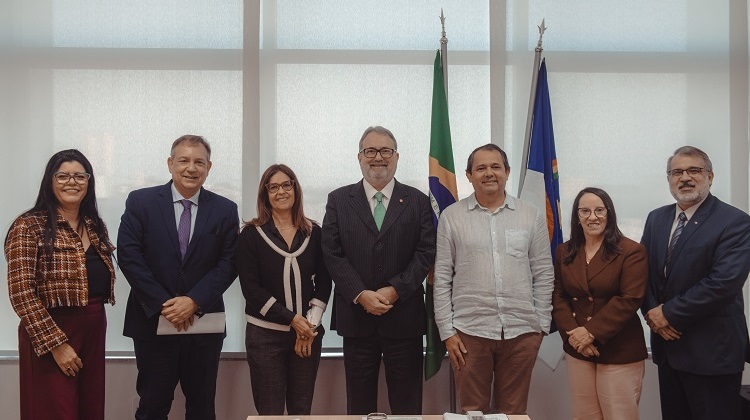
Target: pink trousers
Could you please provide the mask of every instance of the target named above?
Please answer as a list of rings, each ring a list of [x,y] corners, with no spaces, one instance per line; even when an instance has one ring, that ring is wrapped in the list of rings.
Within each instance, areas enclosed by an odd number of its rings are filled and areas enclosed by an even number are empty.
[[[573,420],[639,420],[639,412],[638,407],[645,370],[645,361],[640,361],[627,364],[599,364],[578,359],[565,354],[572,404]]]

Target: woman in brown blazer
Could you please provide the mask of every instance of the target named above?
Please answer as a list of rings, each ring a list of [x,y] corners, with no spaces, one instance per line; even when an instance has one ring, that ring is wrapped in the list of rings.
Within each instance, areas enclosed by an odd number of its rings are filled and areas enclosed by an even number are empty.
[[[553,295],[553,317],[563,339],[572,403],[573,419],[638,419],[638,408],[647,354],[643,330],[637,311],[644,297],[647,279],[647,254],[643,246],[623,236],[618,227],[613,202],[604,190],[588,187],[579,192],[574,202],[571,217],[571,239],[557,247],[555,263],[555,287]]]

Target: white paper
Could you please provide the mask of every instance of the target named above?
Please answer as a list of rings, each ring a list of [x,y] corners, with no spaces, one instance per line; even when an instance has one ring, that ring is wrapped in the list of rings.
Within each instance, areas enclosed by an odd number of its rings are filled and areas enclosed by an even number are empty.
[[[467,420],[468,416],[463,414],[448,413],[446,412],[443,416],[444,420]],[[508,420],[508,417],[504,414],[484,414],[485,420]]]
[[[205,314],[201,317],[194,316],[193,325],[186,330],[178,331],[175,326],[164,317],[165,316],[160,315],[157,330],[157,335],[195,334],[216,333],[223,333],[225,330],[225,313],[223,312]]]

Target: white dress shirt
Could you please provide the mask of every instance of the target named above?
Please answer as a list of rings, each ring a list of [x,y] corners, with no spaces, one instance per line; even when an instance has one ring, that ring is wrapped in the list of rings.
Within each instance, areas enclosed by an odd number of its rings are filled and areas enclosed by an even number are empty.
[[[529,203],[507,195],[504,204],[493,212],[481,206],[473,194],[445,209],[440,216],[437,233],[437,250],[434,279],[434,302],[435,318],[441,338],[445,340],[458,330],[470,335],[494,340],[509,339],[531,332],[549,332],[551,321],[551,297],[554,286],[554,273],[545,214]]]
[[[374,209],[377,204],[377,200],[374,195],[379,191],[376,189],[365,180],[363,180],[363,184],[366,196],[370,205],[371,212],[374,214]],[[392,178],[390,182],[380,191],[383,195],[382,203],[386,210],[387,210],[390,199],[392,197],[393,191],[395,184],[395,178]]]

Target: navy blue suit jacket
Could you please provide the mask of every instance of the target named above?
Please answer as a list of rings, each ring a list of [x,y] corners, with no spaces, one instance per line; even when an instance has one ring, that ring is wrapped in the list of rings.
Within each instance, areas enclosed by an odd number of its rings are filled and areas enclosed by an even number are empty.
[[[434,263],[435,253],[435,233],[428,196],[418,190],[396,181],[381,229],[377,229],[371,208],[363,186],[363,180],[355,184],[342,187],[329,194],[322,230],[322,247],[326,264],[335,284],[331,327],[344,337],[363,337],[375,334],[391,338],[413,338],[424,334],[426,326],[423,280]],[[360,305],[352,303],[362,290],[376,290],[390,285],[394,287],[399,298],[388,312],[379,316],[366,313]]]
[[[202,188],[200,193],[194,229],[184,260],[181,258],[170,182],[164,185],[132,191],[127,199],[118,234],[118,263],[131,288],[126,310],[123,335],[143,340],[155,337],[158,318],[164,302],[176,296],[189,296],[198,304],[200,313],[224,312],[222,295],[236,278],[236,271],[234,262],[239,226],[237,206],[234,202]]]
[[[748,335],[744,310],[742,289],[750,270],[750,215],[721,201],[710,194],[686,225],[676,245],[665,276],[665,261],[671,229],[675,216],[675,204],[662,207],[651,212],[647,219],[641,243],[647,248],[649,257],[649,283],[642,309],[643,315],[663,302],[663,313],[669,323],[682,334],[679,340],[665,341],[657,333],[651,332],[651,344],[654,363],[660,364],[666,361],[675,369],[700,375],[720,375],[737,373],[743,370],[748,342]]]

